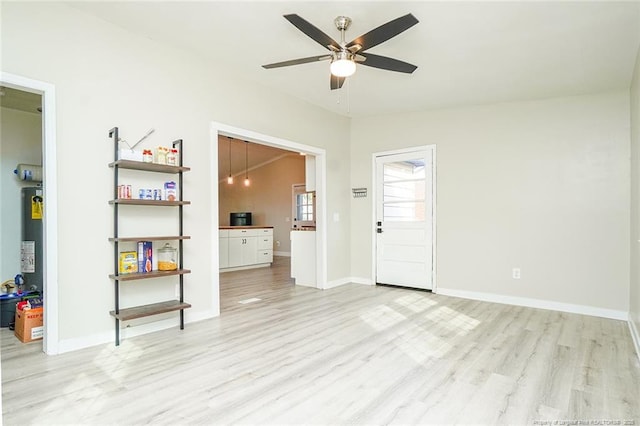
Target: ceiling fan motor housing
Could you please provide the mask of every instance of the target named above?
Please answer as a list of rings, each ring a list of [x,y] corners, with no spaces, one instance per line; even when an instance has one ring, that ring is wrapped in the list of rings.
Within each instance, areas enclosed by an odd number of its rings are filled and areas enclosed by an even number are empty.
[[[340,31],[346,31],[350,25],[352,21],[349,17],[343,16],[337,16],[334,21],[336,28]]]

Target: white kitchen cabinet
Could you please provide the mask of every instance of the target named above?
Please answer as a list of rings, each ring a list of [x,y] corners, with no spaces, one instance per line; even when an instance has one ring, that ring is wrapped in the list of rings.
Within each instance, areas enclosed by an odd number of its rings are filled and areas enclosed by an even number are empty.
[[[234,267],[255,264],[257,261],[257,230],[253,229],[240,229],[236,230],[229,230],[229,267]]]
[[[219,268],[227,268],[229,265],[229,232],[228,230],[219,230]]]
[[[291,277],[294,278],[296,285],[312,287],[316,287],[316,232],[311,230],[292,230],[290,235],[291,241]]]
[[[273,263],[273,228],[265,228],[258,230],[257,243],[257,263]]]
[[[257,248],[260,250],[273,250],[273,229],[268,228],[258,230],[257,241],[258,239],[258,244]]]
[[[237,269],[244,269],[252,267],[269,266],[273,261],[273,228],[263,228],[256,227],[252,228],[230,229],[220,229],[219,245],[220,249],[220,269],[232,270]]]

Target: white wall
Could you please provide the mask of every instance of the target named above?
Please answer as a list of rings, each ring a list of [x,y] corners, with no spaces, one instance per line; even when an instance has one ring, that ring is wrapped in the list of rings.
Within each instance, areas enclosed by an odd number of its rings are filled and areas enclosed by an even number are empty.
[[[630,250],[631,254],[630,259],[630,284],[629,301],[630,321],[632,321],[635,333],[637,351],[640,357],[640,51],[639,49],[634,71],[631,89],[631,190],[631,211]]]
[[[0,228],[2,232],[0,255],[0,281],[4,281],[13,277],[20,272],[21,212],[21,188],[35,186],[35,182],[27,182],[19,180],[13,172],[19,163],[42,165],[42,122],[41,115],[37,113],[30,113],[2,107],[0,111]]]
[[[327,150],[327,210],[347,214],[349,205],[343,194],[348,192],[349,172],[349,120],[262,87],[238,81],[217,61],[198,58],[189,53],[162,46],[59,3],[2,3],[2,71],[54,84],[56,88],[59,203],[58,226],[60,340],[79,347],[90,340],[95,343],[113,338],[113,321],[107,312],[113,308],[113,285],[107,275],[112,272],[112,245],[107,241],[112,232],[112,210],[106,201],[111,198],[112,172],[106,165],[112,160],[112,142],[108,138],[108,129],[118,126],[124,139],[134,142],[153,127],[157,131],[142,144],[143,148],[164,144],[178,138],[184,139],[185,164],[193,169],[185,175],[185,194],[192,204],[185,208],[185,232],[193,237],[185,243],[185,263],[194,272],[186,277],[186,300],[194,306],[185,312],[187,321],[214,314],[218,308],[212,289],[219,277],[211,272],[210,260],[217,249],[212,247],[211,236],[218,223],[212,223],[211,195],[217,182],[212,180],[209,126],[214,121]],[[349,240],[330,222],[328,228],[329,280],[349,275]],[[146,282],[127,289],[132,299],[161,298],[164,291],[173,294],[173,286],[153,285]]]
[[[438,288],[543,300],[627,312],[629,304],[629,97],[627,91],[579,97],[492,105],[352,120],[351,185],[371,188],[371,153],[379,151],[435,143],[437,151],[437,284]],[[371,198],[352,200],[352,276],[371,278]],[[511,278],[512,267],[521,267],[522,278],[516,281]]]

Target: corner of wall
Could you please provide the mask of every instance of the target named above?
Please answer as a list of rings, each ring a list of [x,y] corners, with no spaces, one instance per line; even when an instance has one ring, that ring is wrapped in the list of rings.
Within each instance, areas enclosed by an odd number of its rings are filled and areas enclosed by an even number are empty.
[[[640,326],[640,221],[639,217],[640,211],[640,93],[640,46],[637,52],[630,92],[630,219],[630,240],[629,303],[628,323],[638,357],[640,358],[640,336],[639,332]]]

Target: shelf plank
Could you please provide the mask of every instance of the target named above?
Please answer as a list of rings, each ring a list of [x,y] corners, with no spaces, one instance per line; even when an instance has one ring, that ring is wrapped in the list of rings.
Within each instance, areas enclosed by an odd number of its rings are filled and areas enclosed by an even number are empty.
[[[157,200],[135,199],[121,199],[109,200],[109,204],[131,205],[150,206],[172,206],[189,205],[191,201],[185,201],[175,200],[177,201]]]
[[[133,307],[120,309],[116,315],[115,311],[110,311],[110,315],[122,321],[125,321],[150,316],[190,308],[191,304],[185,302],[181,302],[177,300],[168,301]]]
[[[131,281],[135,280],[157,278],[169,276],[180,275],[191,273],[191,270],[185,269],[177,269],[179,270],[167,271],[160,271],[156,270],[149,272],[122,274],[115,275],[110,273],[109,278],[119,281]]]
[[[149,241],[153,241],[176,240],[186,240],[191,238],[191,236],[152,236],[154,237],[148,236],[143,236],[139,237],[110,237],[108,241],[115,242],[115,241],[122,242],[128,242]]]
[[[177,173],[189,171],[190,169],[189,167],[168,165],[127,160],[118,160],[109,164],[109,167],[114,168],[112,167],[118,166],[118,168],[134,170],[148,171],[153,172],[164,173],[177,174]]]

